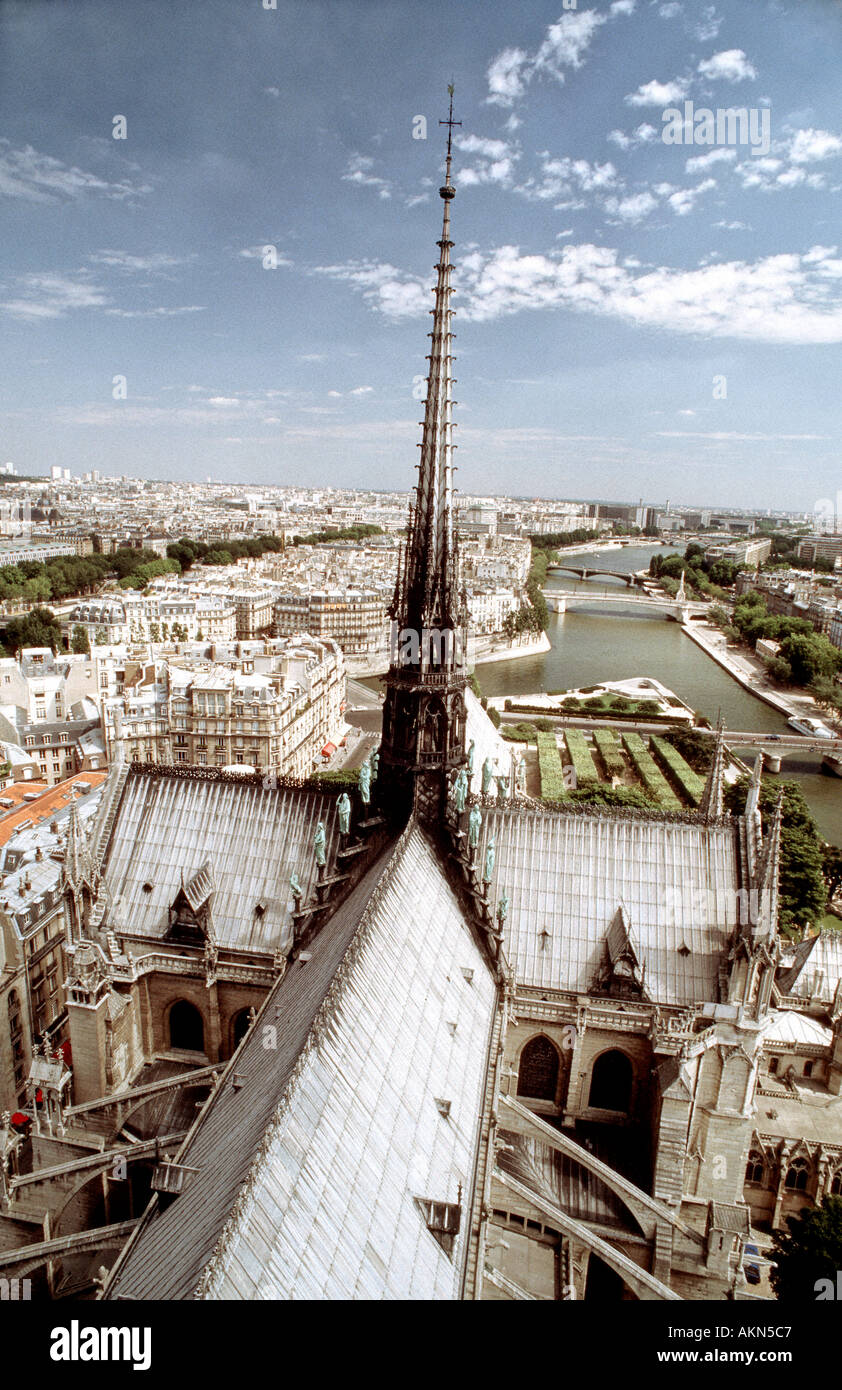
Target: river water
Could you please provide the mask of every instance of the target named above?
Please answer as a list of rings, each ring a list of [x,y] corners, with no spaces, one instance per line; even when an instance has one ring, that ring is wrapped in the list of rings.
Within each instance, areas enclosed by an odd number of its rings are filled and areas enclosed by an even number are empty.
[[[483,663],[476,668],[483,694],[509,696],[594,685],[602,681],[646,677],[657,679],[714,723],[720,710],[727,728],[776,732],[787,729],[786,718],[745,689],[685,635],[679,625],[656,614],[645,615],[600,604],[559,615],[551,612],[547,632],[553,649],[546,653],[513,661]],[[822,771],[819,758],[787,755],[782,764],[782,777],[800,782],[823,837],[842,845],[842,780]],[[650,545],[603,551],[582,551],[570,556],[570,564],[628,572],[647,568],[653,553],[672,553],[669,548]],[[624,580],[600,576],[583,581],[553,570],[548,577],[547,589],[594,593],[627,592]]]

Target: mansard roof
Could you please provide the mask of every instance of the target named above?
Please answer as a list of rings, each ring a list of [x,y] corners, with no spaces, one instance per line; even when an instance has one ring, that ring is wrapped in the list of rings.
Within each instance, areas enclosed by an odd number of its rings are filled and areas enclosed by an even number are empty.
[[[490,808],[484,811],[478,855],[481,860],[490,835],[496,838],[496,855],[490,895],[494,903],[505,891],[510,901],[504,929],[504,950],[520,985],[587,993],[603,962],[606,941],[621,901],[632,924],[635,954],[645,974],[646,995],[655,1003],[685,1005],[717,1000],[719,963],[737,921],[739,874],[735,827],[731,822],[709,824],[662,816],[621,816],[602,808],[596,813],[577,806],[564,813],[535,809]]]
[[[153,941],[167,935],[170,908],[182,888],[195,909],[213,892],[214,928],[218,947],[271,954],[285,946],[291,933],[292,900],[289,888],[290,873],[296,870],[306,896],[315,880],[314,836],[319,820],[325,823],[328,853],[333,851],[338,834],[334,797],[301,787],[264,787],[258,779],[203,778],[198,775],[178,776],[157,770],[128,773],[103,855],[103,876],[111,906],[105,926]]]
[[[194,1172],[169,1208],[150,1207],[116,1267],[108,1296],[133,1299],[450,1299],[458,1296],[471,1225],[466,1208],[472,1184],[496,989],[431,843],[413,821],[398,842],[387,847],[327,924],[279,980],[176,1158]],[[449,1255],[428,1228],[417,1200],[456,1203],[462,1186],[461,1226]]]

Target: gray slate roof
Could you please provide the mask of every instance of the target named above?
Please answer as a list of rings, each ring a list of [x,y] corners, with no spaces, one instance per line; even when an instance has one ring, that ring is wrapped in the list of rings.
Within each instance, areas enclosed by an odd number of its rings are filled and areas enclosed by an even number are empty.
[[[430,844],[413,824],[397,845],[387,848],[310,946],[310,960],[293,964],[279,980],[176,1161],[198,1170],[166,1212],[151,1206],[116,1268],[109,1297],[137,1299],[401,1299],[457,1298],[469,1227],[465,1211],[451,1260],[428,1229],[415,1198],[455,1202],[460,1182],[465,1203],[471,1190],[496,989]],[[268,1026],[277,1027],[277,1049],[265,1046]],[[450,1101],[447,1118],[436,1103]]]
[[[496,857],[491,889],[493,903],[505,892],[510,900],[503,947],[519,984],[585,993],[594,983],[618,907],[624,906],[647,997],[662,1004],[687,1005],[719,999],[717,981],[720,956],[735,925],[739,882],[734,828],[654,818],[622,818],[602,809],[600,814],[555,814],[540,809],[525,811],[492,808],[484,812],[477,860],[481,865],[489,836],[496,836]]]
[[[182,886],[202,875],[213,883],[211,906],[215,936],[219,947],[272,954],[286,943],[290,932],[293,904],[289,888],[290,872],[297,870],[306,895],[315,877],[313,841],[318,820],[325,822],[329,855],[337,838],[335,799],[315,791],[265,787],[258,784],[129,772],[104,860],[103,875],[110,899],[106,926],[152,940],[162,939],[168,928],[168,910]]]

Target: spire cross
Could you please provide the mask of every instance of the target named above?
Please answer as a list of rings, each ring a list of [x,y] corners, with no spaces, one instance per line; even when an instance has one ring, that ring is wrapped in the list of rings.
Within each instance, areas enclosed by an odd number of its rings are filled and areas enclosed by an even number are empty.
[[[463,125],[461,121],[454,121],[452,117],[454,86],[452,83],[448,85],[448,91],[450,100],[449,105],[449,114],[447,120],[439,120],[439,124],[448,126],[447,158],[449,162],[451,158],[451,153],[452,131],[454,127]]]

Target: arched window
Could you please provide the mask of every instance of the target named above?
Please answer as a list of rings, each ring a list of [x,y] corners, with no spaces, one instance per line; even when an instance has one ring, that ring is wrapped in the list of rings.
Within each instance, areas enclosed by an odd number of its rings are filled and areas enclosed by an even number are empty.
[[[250,1009],[247,1008],[242,1010],[234,1017],[232,1029],[232,1041],[233,1049],[235,1050],[248,1031],[250,1024]]]
[[[842,1195],[842,1169],[838,1169],[834,1172],[829,1191],[831,1195]]]
[[[517,1094],[531,1098],[554,1102],[556,1098],[559,1070],[559,1057],[557,1049],[547,1037],[539,1035],[531,1039],[524,1047],[520,1056],[518,1075]]]
[[[765,1164],[762,1155],[756,1151],[751,1151],[748,1160],[745,1178],[746,1182],[763,1185],[765,1177]]]
[[[805,1078],[810,1078],[812,1075],[814,1063],[810,1059],[804,1063],[803,1074]]]
[[[787,1190],[803,1192],[807,1190],[809,1175],[809,1165],[806,1159],[796,1159],[790,1166],[787,1172],[784,1185]]]
[[[170,1045],[173,1049],[204,1052],[204,1027],[201,1013],[194,1005],[185,1000],[180,1000],[172,1006],[169,1016],[169,1025]]]
[[[615,1048],[600,1055],[595,1061],[592,1072],[589,1099],[589,1103],[591,1107],[615,1111],[619,1113],[628,1113],[630,1107],[633,1070],[631,1062],[627,1055]]]

